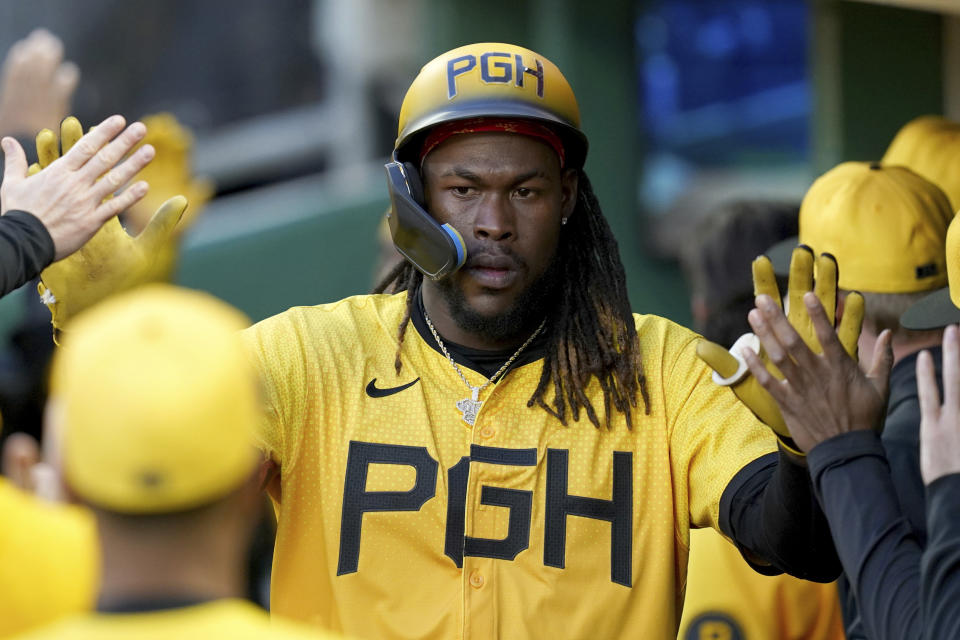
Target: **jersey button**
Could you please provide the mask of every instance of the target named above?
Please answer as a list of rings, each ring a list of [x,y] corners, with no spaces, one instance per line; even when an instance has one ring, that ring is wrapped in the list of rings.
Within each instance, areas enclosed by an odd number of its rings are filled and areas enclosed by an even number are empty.
[[[485,439],[489,439],[493,437],[496,433],[496,429],[489,425],[482,428],[480,432],[481,437]]]
[[[485,580],[483,576],[478,572],[475,571],[470,575],[469,582],[472,587],[476,589],[480,589],[483,585]]]

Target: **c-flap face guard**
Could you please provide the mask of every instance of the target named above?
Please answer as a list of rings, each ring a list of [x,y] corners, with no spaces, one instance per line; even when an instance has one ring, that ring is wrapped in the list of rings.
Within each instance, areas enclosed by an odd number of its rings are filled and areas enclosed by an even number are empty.
[[[466,247],[460,234],[449,224],[439,225],[415,198],[403,164],[395,160],[385,164],[391,206],[387,216],[393,241],[398,251],[427,277],[437,280],[453,273],[463,265],[466,259]]]

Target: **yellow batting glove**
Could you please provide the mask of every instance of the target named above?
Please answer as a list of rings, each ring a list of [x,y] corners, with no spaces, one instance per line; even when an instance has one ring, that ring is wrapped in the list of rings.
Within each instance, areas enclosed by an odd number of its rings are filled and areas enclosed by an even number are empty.
[[[780,380],[784,377],[770,361],[755,335],[748,333],[743,336],[728,350],[721,346],[703,339],[697,345],[697,355],[714,370],[713,380],[718,384],[731,387],[735,394],[757,417],[775,432],[783,447],[797,455],[804,455],[794,443],[777,405],[772,397],[750,373],[742,353],[743,348],[748,347],[757,353],[772,374]],[[798,247],[792,254],[789,276],[786,314],[789,322],[813,352],[823,353],[802,299],[806,292],[813,290],[819,299],[831,322],[835,322],[837,303],[837,263],[830,254],[821,254],[816,260],[817,278],[814,282],[814,256],[807,247]],[[856,360],[858,341],[863,319],[863,298],[859,293],[853,292],[846,297],[844,310],[837,332],[839,340],[848,354]],[[781,300],[772,264],[766,256],[759,256],[753,264],[754,294],[767,294],[780,305]]]
[[[71,116],[64,119],[61,123],[59,138],[51,129],[43,129],[36,135],[36,149],[39,162],[31,165],[28,169],[28,175],[32,176],[48,166],[62,155],[71,149],[83,135],[83,129],[77,118]]]
[[[176,228],[175,233],[179,237],[190,228],[205,204],[214,195],[214,186],[210,180],[193,176],[191,170],[190,157],[193,145],[193,137],[190,131],[185,127],[170,113],[160,113],[146,116],[140,120],[147,126],[147,133],[138,147],[149,143],[155,150],[155,158],[133,179],[147,181],[151,188],[146,196],[128,210],[125,215],[125,222],[132,231],[136,232],[143,228],[160,205],[174,195],[185,195],[190,203],[190,209]]]
[[[82,311],[111,295],[151,282],[160,281],[157,264],[173,242],[174,229],[187,207],[187,199],[176,195],[161,206],[141,233],[132,238],[123,228],[117,218],[111,218],[81,249],[64,259],[54,263],[42,271],[38,291],[42,300],[51,311],[55,342],[68,321]]]

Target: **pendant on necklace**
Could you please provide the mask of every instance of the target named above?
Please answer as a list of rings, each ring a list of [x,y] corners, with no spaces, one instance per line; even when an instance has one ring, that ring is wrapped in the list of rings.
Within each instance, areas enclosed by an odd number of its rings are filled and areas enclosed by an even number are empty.
[[[472,398],[466,398],[459,400],[456,404],[456,408],[461,411],[463,420],[473,427],[483,402],[478,399],[480,387],[471,387],[472,394]]]

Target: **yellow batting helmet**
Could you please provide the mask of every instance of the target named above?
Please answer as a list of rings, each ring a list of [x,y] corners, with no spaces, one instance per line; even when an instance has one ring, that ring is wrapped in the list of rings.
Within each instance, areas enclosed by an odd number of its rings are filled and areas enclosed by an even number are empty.
[[[561,136],[567,156],[567,166],[581,168],[587,153],[587,139],[580,129],[580,113],[573,90],[557,66],[539,54],[520,46],[502,43],[478,43],[460,47],[442,54],[425,65],[408,89],[401,108],[394,158],[400,161],[413,161],[419,151],[425,133],[434,126],[445,122],[482,117],[531,119],[547,125]]]

